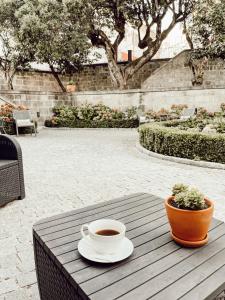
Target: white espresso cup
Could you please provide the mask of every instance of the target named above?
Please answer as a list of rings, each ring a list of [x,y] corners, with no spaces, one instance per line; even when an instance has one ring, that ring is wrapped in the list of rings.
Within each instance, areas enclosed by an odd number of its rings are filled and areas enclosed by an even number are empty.
[[[124,224],[118,221],[110,219],[102,219],[91,222],[90,224],[86,224],[82,225],[81,230],[81,234],[95,251],[101,254],[112,254],[117,252],[122,243],[125,236],[126,228]],[[112,230],[118,232],[118,234],[112,235],[102,235],[101,232],[106,231],[108,230]],[[89,230],[87,234],[85,234],[84,229],[85,229]]]

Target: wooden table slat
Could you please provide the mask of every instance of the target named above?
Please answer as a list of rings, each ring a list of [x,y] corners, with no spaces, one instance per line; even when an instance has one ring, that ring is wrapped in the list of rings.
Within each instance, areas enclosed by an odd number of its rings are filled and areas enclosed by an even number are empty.
[[[71,239],[65,244],[55,247],[51,249],[54,254],[58,256],[64,254],[62,253],[66,253],[74,250],[75,249],[76,249],[74,241],[73,236],[71,236]],[[158,212],[158,210],[154,212],[157,214]],[[124,217],[126,218],[130,218],[130,216],[126,216],[128,217]],[[124,218],[120,219],[118,220],[124,220],[122,219]],[[132,214],[131,218],[133,216]]]
[[[127,227],[127,233],[128,235],[130,231],[135,229],[137,225],[136,225],[138,221],[139,226],[138,224],[139,227],[145,225],[149,223],[149,220],[152,220],[150,221],[155,223],[151,225],[155,226],[153,225],[155,224],[159,225],[161,224],[157,222],[158,220],[164,224],[166,223],[165,217],[163,215],[163,214],[162,210],[155,212],[155,214],[153,215],[148,215],[140,220],[141,219],[133,219],[135,220],[129,223],[126,223]],[[74,241],[77,242],[80,240],[81,236],[80,232],[74,235]],[[66,252],[65,254],[66,256],[70,255],[67,253],[73,252],[74,254],[74,250],[77,248],[73,248],[72,251]],[[125,221],[122,219],[118,219],[123,222]],[[63,257],[63,254],[61,254],[60,257]],[[165,218],[163,218],[161,217],[163,216]]]
[[[131,270],[134,265],[136,272],[140,266],[143,267],[144,265],[143,261],[147,260],[150,265],[152,261],[156,261],[156,258],[161,259],[162,257],[167,255],[168,251],[172,252],[176,249],[181,248],[171,240],[167,234],[167,239],[164,244],[153,247],[150,248],[152,241],[140,246],[141,247],[145,246],[144,251],[139,251],[141,250],[136,248],[136,252],[130,260],[129,269],[126,265],[126,262],[123,262],[119,265],[109,270],[109,268],[105,267],[98,268],[90,266],[88,271],[84,269],[79,271],[74,274],[77,283],[83,283],[86,281],[91,280],[98,277],[97,281],[103,273],[109,272],[109,276],[111,277],[113,272],[117,272],[119,274],[117,279],[120,280],[123,276],[123,270],[127,270],[126,272]],[[223,234],[224,230],[224,226],[218,226],[214,229],[216,229],[217,237]],[[147,251],[146,246],[149,247],[148,252]],[[135,260],[140,257],[139,261]],[[160,252],[159,249],[156,248],[160,248]],[[154,240],[157,241],[158,239]]]
[[[199,299],[204,299],[206,300],[211,299],[215,297],[225,290],[225,279],[224,281],[225,275],[225,265],[221,267],[215,272],[209,276],[203,281],[199,283],[191,290],[183,296],[181,298],[182,300]]]
[[[166,299],[171,300],[178,299],[195,300],[212,299],[225,288],[225,224],[219,220],[213,219],[209,233],[209,243],[202,248],[194,249],[183,248],[173,242],[170,236],[168,223],[162,199],[156,196],[143,193],[138,193],[66,213],[40,221],[34,227],[34,236],[51,260],[64,275],[72,285],[76,286],[79,295],[72,299],[99,300],[111,300],[115,299],[126,300]],[[124,222],[127,228],[127,237],[131,239],[135,247],[133,255],[126,260],[115,264],[100,264],[88,261],[82,258],[78,252],[77,245],[80,238],[80,228],[82,224],[90,222],[100,218],[112,218]],[[62,300],[55,298],[51,300]],[[53,284],[50,279],[49,284]]]
[[[199,266],[194,269],[193,269],[188,273],[174,282],[167,288],[162,291],[162,290],[158,293],[152,299],[162,300],[166,298],[171,300],[177,297],[179,298],[183,296],[189,291],[195,287],[198,283],[207,279],[210,275],[215,273],[221,266],[221,259],[223,262],[225,255],[225,246],[223,250],[218,249],[216,254],[215,254],[206,261]],[[225,237],[224,234],[222,238],[218,240],[219,244],[221,241],[225,242]],[[218,243],[214,242],[214,247],[217,247]],[[225,260],[223,263],[224,263],[225,266]]]
[[[152,212],[162,210],[163,206],[163,204],[158,202],[159,201],[153,201],[149,202],[146,198],[144,202],[140,201],[139,205],[128,207],[130,206],[126,206],[122,209],[117,208],[117,209],[110,210],[109,213],[101,213],[92,215],[76,221],[72,221],[68,223],[59,225],[58,224],[57,228],[53,227],[46,229],[43,234],[42,232],[41,235],[43,240],[47,241],[51,239],[54,239],[54,236],[59,237],[60,235],[63,236],[66,232],[71,230],[71,228],[73,232],[80,232],[81,225],[85,224],[102,217],[102,216],[106,216],[103,218],[116,218],[118,219],[122,217],[128,217],[134,215],[135,215],[139,212],[142,212],[150,209]],[[37,233],[40,234],[39,230]]]
[[[139,245],[142,244],[146,243],[147,241],[152,240],[158,237],[160,233],[161,234],[165,234],[164,233],[169,231],[168,223],[163,226],[157,227],[152,230],[152,235],[150,230],[148,233],[147,231],[146,235],[144,234],[138,237],[140,238]],[[65,268],[70,272],[74,272],[74,268],[78,267],[74,264],[74,261],[71,261],[71,262],[64,264],[64,268]],[[75,250],[76,251],[77,259],[80,259],[81,257],[78,252],[79,251]],[[130,238],[135,246],[137,245],[134,239]],[[129,232],[127,235],[128,239],[129,237]]]
[[[134,194],[127,196],[104,202],[98,203],[100,204],[95,204],[78,209],[63,213],[56,216],[49,217],[41,220],[41,221],[35,223],[34,226],[35,230],[38,231],[58,224],[60,224],[60,222],[64,222],[73,220],[77,218],[77,216],[79,217],[83,217],[90,213],[90,212],[94,212],[94,213],[99,210],[97,209],[102,209],[107,210],[114,206],[122,206],[124,201],[124,203],[129,203],[135,201],[136,201],[145,197],[149,198],[150,197],[157,198],[153,195],[151,195],[143,193],[136,193],[138,194]]]
[[[201,255],[197,256],[197,262],[196,257],[192,255],[183,260],[179,261],[177,257],[169,264],[169,268],[165,271],[163,268],[161,274],[155,277],[150,280],[148,280],[143,284],[135,289],[132,290],[122,297],[123,300],[127,299],[139,299],[139,300],[151,298],[153,296],[166,286],[173,283],[175,279],[180,277],[187,272],[189,272],[198,265],[210,258],[213,255],[218,252],[218,249],[214,248],[212,244],[209,244],[208,246],[200,250],[200,254]],[[152,273],[149,275],[150,267],[145,274],[145,278],[149,276],[152,277]],[[102,299],[98,297],[96,298],[94,297],[90,299]],[[161,260],[161,267],[164,262],[165,261]],[[211,254],[211,251],[213,247],[214,252]],[[168,256],[167,260],[170,258]]]
[[[74,233],[72,229],[72,233],[65,235],[64,236],[62,232],[62,236],[61,236],[54,240],[54,239],[49,241],[48,241],[45,243],[49,246],[47,247],[53,248],[63,244],[66,243],[70,242],[71,238],[73,238],[73,235]],[[107,217],[114,218],[119,220],[123,218],[121,217],[127,216],[133,214],[135,214],[135,207],[134,210],[128,210],[121,212],[117,212],[119,213],[108,216],[110,215],[105,215],[105,217]],[[98,216],[94,215],[91,220],[88,221],[90,222],[96,220],[97,217],[98,219]],[[145,208],[146,210],[149,204],[145,204],[141,207],[144,209]],[[85,220],[84,222],[81,224],[85,224]],[[151,214],[154,215],[154,214],[155,213]]]
[[[193,250],[181,248],[178,245],[176,250],[173,251],[168,255],[155,262],[142,264],[138,265],[141,258],[139,258],[131,271],[129,271],[130,263],[127,267],[129,276],[121,279],[119,269],[114,272],[118,278],[114,284],[110,281],[112,276],[111,272],[106,273],[102,277],[95,278],[84,283],[80,285],[89,295],[101,289],[100,291],[90,297],[92,299],[104,299],[107,294],[112,295],[112,299],[118,297],[135,287],[137,288],[133,291],[138,293],[139,289],[142,290],[142,285],[144,285],[142,293],[144,295],[148,294],[153,293],[154,288],[162,288],[163,284],[167,284],[169,280],[173,280],[173,274],[171,274],[171,270],[176,266],[180,264],[178,268],[176,268],[177,274],[179,274],[179,270],[177,270],[185,259],[189,259],[191,257],[195,257],[194,253],[201,252],[203,249]],[[215,228],[213,235],[213,239],[218,235]],[[212,248],[214,243],[209,243],[206,248]],[[139,295],[136,298],[132,296],[130,299],[141,299]],[[161,256],[163,256],[161,253],[162,249],[157,250]],[[103,284],[106,285],[107,283],[107,288],[103,289]],[[163,280],[157,278],[160,276],[162,277],[164,276]],[[219,235],[221,235],[221,230],[219,230]],[[160,286],[157,285],[160,281]],[[104,276],[104,282],[102,281]],[[126,298],[128,299],[128,293]],[[205,252],[209,253],[208,251]],[[144,291],[149,290],[146,292]]]

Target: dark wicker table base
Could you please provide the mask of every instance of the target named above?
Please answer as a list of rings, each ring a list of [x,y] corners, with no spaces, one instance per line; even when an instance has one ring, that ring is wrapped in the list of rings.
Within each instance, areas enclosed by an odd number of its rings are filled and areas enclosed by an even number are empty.
[[[36,256],[36,264],[38,268],[38,276],[39,290],[41,299],[50,300],[56,299],[79,300],[83,299],[77,293],[77,289],[72,286],[69,281],[67,277],[61,272],[59,268],[44,250],[40,243],[34,238],[34,244]]]

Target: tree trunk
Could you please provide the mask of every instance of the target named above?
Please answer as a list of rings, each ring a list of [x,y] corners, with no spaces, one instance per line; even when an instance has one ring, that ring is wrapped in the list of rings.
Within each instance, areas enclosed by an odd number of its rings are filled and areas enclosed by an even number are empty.
[[[66,90],[62,82],[59,77],[57,72],[55,70],[53,66],[54,65],[51,65],[49,64],[51,70],[53,75],[55,78],[57,82],[62,90],[62,92],[66,92]]]
[[[189,33],[188,28],[187,30],[186,20],[184,20],[184,26],[183,33],[184,33],[189,46],[192,51],[194,49],[194,45],[190,34]]]
[[[8,88],[9,90],[13,90],[13,85],[12,81],[13,83],[13,78],[15,74],[15,71],[12,72],[12,74],[10,74],[10,70],[8,69],[6,70],[4,70],[4,74],[5,80],[7,83]]]
[[[7,82],[8,88],[11,90],[13,90],[13,83],[12,82],[13,78],[9,76]]]
[[[126,89],[127,85],[127,82],[124,75],[124,71],[122,67],[117,64],[117,59],[112,50],[110,46],[106,46],[106,53],[108,61],[108,66],[110,74],[114,87],[119,89],[121,90]]]
[[[16,69],[13,69],[8,75],[7,79],[8,87],[11,91],[12,90],[14,89],[13,86],[13,79],[15,75],[16,71]]]
[[[124,71],[124,77],[128,80],[133,77],[136,72],[137,72],[147,63],[153,58],[160,48],[162,42],[160,41],[159,41],[153,46],[152,46],[151,50],[147,50],[142,56],[128,64]]]

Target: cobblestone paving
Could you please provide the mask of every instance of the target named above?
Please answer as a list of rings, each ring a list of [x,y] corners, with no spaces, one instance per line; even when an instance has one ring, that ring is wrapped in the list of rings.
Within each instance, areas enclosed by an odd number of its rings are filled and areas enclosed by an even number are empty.
[[[136,130],[57,130],[43,129],[36,138],[29,136],[22,136],[18,138],[23,150],[26,191],[26,198],[22,201],[15,201],[0,209],[0,300],[16,300],[39,299],[34,268],[32,241],[32,225],[39,219],[73,209],[132,193],[141,192],[152,193],[164,197],[170,194],[170,189],[174,183],[182,182],[196,186],[205,192],[207,196],[216,201],[216,217],[225,220],[225,171],[202,168],[163,161],[139,153],[135,146],[137,138]]]

